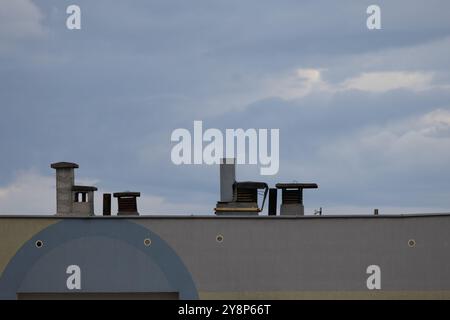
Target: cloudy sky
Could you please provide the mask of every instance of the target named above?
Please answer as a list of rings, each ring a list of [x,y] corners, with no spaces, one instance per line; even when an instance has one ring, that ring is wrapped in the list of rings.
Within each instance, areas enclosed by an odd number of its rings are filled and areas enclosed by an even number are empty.
[[[81,165],[76,172],[78,183],[95,184],[101,193],[127,190],[140,191],[139,208],[142,213],[211,214],[219,193],[218,167],[203,165],[174,165],[170,159],[172,131],[177,128],[192,129],[194,120],[202,120],[204,128],[280,128],[280,170],[276,176],[260,176],[258,167],[247,165],[238,168],[238,180],[265,181],[272,185],[278,182],[317,182],[321,188],[305,192],[307,214],[322,206],[325,214],[348,213],[370,214],[375,207],[386,213],[450,212],[450,4],[449,0],[347,1],[176,0],[124,1],[0,0],[0,213],[51,214],[55,212],[54,173],[49,166],[51,162],[70,161]],[[374,2],[381,7],[382,29],[369,31],[366,26],[366,8]],[[66,9],[69,4],[79,4],[82,14],[82,30],[68,30]],[[101,213],[101,203],[97,200],[96,212]]]

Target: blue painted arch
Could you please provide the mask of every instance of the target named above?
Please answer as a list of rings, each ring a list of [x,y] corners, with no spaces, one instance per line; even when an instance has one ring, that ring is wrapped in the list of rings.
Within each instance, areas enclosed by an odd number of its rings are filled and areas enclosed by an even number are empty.
[[[7,265],[0,278],[0,299],[16,299],[18,291],[37,292],[47,292],[51,291],[68,292],[64,286],[66,274],[60,267],[61,261],[72,261],[70,257],[82,262],[84,268],[90,268],[90,283],[82,288],[81,292],[116,290],[120,291],[124,285],[128,286],[126,290],[134,290],[133,285],[135,283],[138,292],[154,292],[169,291],[178,293],[180,299],[198,299],[198,293],[195,284],[189,271],[181,259],[169,245],[155,233],[143,226],[126,219],[65,219],[50,226],[38,233],[21,247]],[[42,245],[39,249],[36,245],[36,241],[42,241]],[[143,239],[151,239],[151,244],[145,244]],[[62,287],[52,286],[52,281],[56,282]],[[112,270],[105,270],[109,265]],[[115,279],[119,277],[127,279]],[[110,273],[108,277],[104,275]]]

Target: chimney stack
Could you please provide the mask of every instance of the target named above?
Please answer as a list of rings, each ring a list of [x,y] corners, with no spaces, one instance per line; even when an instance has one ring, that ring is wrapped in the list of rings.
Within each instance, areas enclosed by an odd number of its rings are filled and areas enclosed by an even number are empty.
[[[73,208],[72,187],[73,189],[75,179],[74,174],[74,169],[79,168],[78,164],[74,163],[66,162],[59,162],[51,164],[51,168],[56,169],[56,200],[57,206],[56,213],[62,215],[70,214],[73,212]]]
[[[111,214],[111,194],[109,193],[104,193],[103,196],[103,216],[110,216]]]
[[[317,189],[318,185],[314,183],[276,183],[276,188],[282,190],[282,200],[280,212],[280,215],[293,215],[302,216],[304,215],[303,194],[303,189]]]
[[[233,202],[233,196],[234,192],[233,187],[236,180],[236,175],[235,158],[222,158],[220,166],[220,202]]]
[[[268,215],[271,216],[276,216],[277,212],[277,191],[279,191],[275,188],[270,188],[269,191],[269,198]]]
[[[118,199],[118,211],[117,215],[121,216],[126,215],[124,216],[133,215],[139,215],[139,213],[137,209],[137,197],[141,197],[139,192],[117,192],[119,193],[114,193],[113,196]]]
[[[218,201],[214,210],[216,215],[258,215],[263,209],[268,190],[267,184],[262,182],[253,182],[249,181],[245,182],[236,182],[236,169],[235,164],[236,160],[233,158],[225,158],[221,159],[220,170],[220,201]],[[258,207],[258,189],[264,189],[264,197],[261,208]]]
[[[78,164],[67,162],[59,162],[51,164],[51,168],[56,169],[56,200],[57,204],[56,215],[63,215],[90,216],[94,215],[94,193],[97,189],[96,187],[75,185],[75,180],[74,169],[79,168]]]

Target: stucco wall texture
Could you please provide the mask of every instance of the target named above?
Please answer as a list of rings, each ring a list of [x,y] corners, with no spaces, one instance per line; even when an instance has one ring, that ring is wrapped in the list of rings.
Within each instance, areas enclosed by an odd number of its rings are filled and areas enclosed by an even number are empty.
[[[16,294],[46,294],[59,290],[62,295],[71,293],[65,286],[65,272],[61,273],[61,280],[47,279],[56,283],[54,288],[48,288],[35,278],[53,277],[51,271],[58,263],[57,259],[65,259],[72,254],[83,265],[84,281],[89,281],[76,294],[91,294],[101,292],[107,294],[134,293],[132,286],[122,290],[121,283],[126,283],[127,277],[139,277],[146,279],[148,287],[136,288],[136,292],[147,293],[157,292],[168,297],[172,290],[183,299],[195,291],[199,299],[353,299],[357,298],[370,299],[384,298],[393,299],[429,298],[450,299],[450,214],[400,216],[242,217],[186,216],[142,216],[130,218],[114,217],[0,217],[0,284],[4,279],[6,269],[19,250],[28,244],[27,250],[39,250],[34,243],[39,236],[58,224],[71,231],[78,242],[70,242],[59,233],[52,235],[54,249],[36,258],[35,265],[26,266],[27,274]],[[195,289],[176,286],[169,273],[179,272],[161,262],[167,252],[174,252],[193,282]],[[103,259],[112,261],[102,267],[109,277],[96,277],[95,266],[85,261],[93,249],[108,252],[110,245],[123,252]],[[375,264],[380,269],[381,289],[370,290],[367,285],[367,267]],[[94,231],[106,228],[114,230],[113,238],[108,235],[96,238]],[[128,241],[127,237],[133,237],[139,247],[136,252],[121,243]],[[147,258],[139,258],[141,250],[159,250]],[[169,279],[166,287],[161,285],[164,281],[148,281],[156,277]],[[132,232],[131,224],[142,227],[143,232]],[[119,267],[110,266],[113,270],[105,271],[111,263]],[[119,260],[120,254],[127,256],[126,260]],[[55,254],[60,246],[61,256]],[[159,240],[164,245],[157,249]],[[8,277],[15,273],[9,270]],[[128,282],[139,281],[130,278]]]

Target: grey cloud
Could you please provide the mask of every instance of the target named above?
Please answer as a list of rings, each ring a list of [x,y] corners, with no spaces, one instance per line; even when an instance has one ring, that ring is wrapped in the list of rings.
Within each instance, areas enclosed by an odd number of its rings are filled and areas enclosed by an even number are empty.
[[[439,191],[447,188],[445,169],[420,166],[398,172],[389,169],[400,160],[380,164],[381,158],[359,163],[354,170],[348,166],[341,170],[347,158],[321,154],[326,146],[354,140],[372,127],[383,129],[412,117],[419,117],[439,108],[448,110],[449,92],[445,87],[449,82],[450,21],[446,16],[447,1],[380,1],[384,29],[377,34],[365,30],[365,9],[370,1],[285,1],[277,2],[245,1],[151,1],[76,1],[82,8],[82,31],[72,32],[65,29],[65,8],[71,1],[34,1],[42,14],[41,26],[49,34],[38,40],[20,39],[14,51],[0,52],[0,135],[0,148],[7,151],[0,158],[0,185],[6,186],[14,182],[15,172],[33,167],[46,177],[53,172],[47,167],[52,161],[67,160],[79,162],[85,176],[98,178],[102,188],[109,190],[137,189],[145,194],[166,199],[174,210],[181,210],[176,204],[209,205],[212,209],[218,193],[218,172],[216,167],[194,166],[175,166],[170,161],[170,133],[177,127],[192,128],[192,120],[204,120],[205,127],[228,128],[281,128],[281,170],[277,177],[259,177],[255,168],[245,166],[238,171],[243,178],[275,181],[296,179],[321,180],[321,190],[311,194],[310,202],[328,205],[370,205],[376,200],[385,205],[413,203],[418,207],[430,206],[435,194],[440,206],[449,205]],[[285,99],[266,93],[265,79],[277,79],[299,68],[321,69],[323,80],[333,86],[368,71],[433,72],[433,88],[418,92],[406,89],[377,93],[353,90],[336,92],[314,91],[298,99]],[[356,142],[345,146],[357,154],[365,150]],[[356,175],[360,171],[370,172],[377,165],[377,175]],[[420,188],[425,188],[426,197],[417,197]],[[422,14],[417,20],[417,7]],[[445,128],[438,132],[445,136]]]

